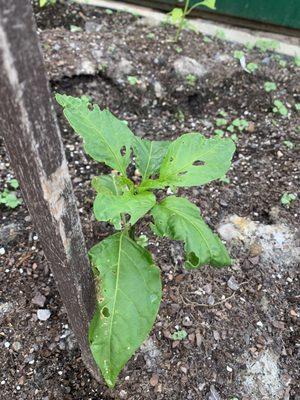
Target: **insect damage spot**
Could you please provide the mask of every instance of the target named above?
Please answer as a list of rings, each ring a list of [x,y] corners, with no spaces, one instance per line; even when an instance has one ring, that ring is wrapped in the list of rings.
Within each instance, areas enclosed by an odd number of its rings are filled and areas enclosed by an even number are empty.
[[[104,307],[101,309],[101,313],[104,318],[108,318],[110,316],[110,312],[108,308],[109,307]]]
[[[203,162],[204,161],[198,160],[194,162],[193,165],[194,166],[198,166],[206,164]]]

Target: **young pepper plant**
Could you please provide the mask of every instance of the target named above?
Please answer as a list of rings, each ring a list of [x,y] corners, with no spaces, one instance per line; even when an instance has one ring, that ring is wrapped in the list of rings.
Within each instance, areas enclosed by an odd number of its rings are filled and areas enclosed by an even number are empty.
[[[162,295],[162,287],[159,269],[155,266],[150,254],[145,248],[138,244],[134,235],[134,226],[138,220],[150,212],[153,219],[152,229],[155,234],[184,242],[186,256],[185,269],[196,269],[207,263],[217,268],[230,265],[231,261],[226,249],[217,235],[213,233],[203,220],[197,207],[186,199],[171,195],[157,203],[155,193],[157,189],[198,186],[223,177],[229,169],[235,146],[231,139],[222,139],[218,137],[207,139],[199,133],[188,133],[171,142],[167,141],[149,141],[136,137],[124,122],[118,119],[108,110],[101,111],[97,105],[90,104],[87,97],[78,98],[57,94],[56,99],[63,108],[65,116],[76,133],[83,138],[85,152],[95,160],[105,164],[119,173],[94,177],[91,184],[97,193],[93,207],[96,220],[107,221],[113,224],[117,232],[91,248],[89,254],[97,286],[97,307],[90,326],[89,338],[91,350],[105,380],[109,387],[114,387],[118,375],[126,363],[147,337],[154,323],[159,307]],[[136,159],[136,166],[141,175],[141,183],[135,183],[127,175],[127,169],[131,161],[132,150]]]
[[[175,42],[178,42],[179,37],[183,29],[187,24],[186,22],[186,18],[190,13],[194,9],[199,6],[205,6],[211,9],[215,9],[216,7],[215,6],[216,0],[203,0],[199,2],[198,2],[190,7],[190,0],[185,0],[185,4],[183,9],[181,8],[174,8],[169,14],[171,23],[175,25],[178,25],[177,31],[175,37]]]

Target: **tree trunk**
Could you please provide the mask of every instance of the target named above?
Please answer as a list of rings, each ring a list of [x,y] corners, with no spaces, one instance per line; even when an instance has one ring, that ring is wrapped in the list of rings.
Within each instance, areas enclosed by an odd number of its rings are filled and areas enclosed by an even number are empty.
[[[95,298],[94,282],[88,260],[77,209],[59,130],[50,98],[50,93],[38,41],[30,0],[0,0],[0,113],[1,131],[14,170],[19,181],[23,196],[42,244],[45,255],[49,262],[64,304],[67,310],[70,323],[81,349],[82,357],[88,369],[96,379],[100,380],[98,369],[91,354],[88,341],[88,326],[94,310]]]

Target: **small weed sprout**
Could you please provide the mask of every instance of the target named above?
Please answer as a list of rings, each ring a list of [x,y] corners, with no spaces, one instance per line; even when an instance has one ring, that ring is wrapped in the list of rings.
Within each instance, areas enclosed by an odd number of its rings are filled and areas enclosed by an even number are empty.
[[[277,87],[276,83],[268,81],[264,83],[264,90],[268,93],[272,91],[274,91],[278,88]]]
[[[228,252],[220,239],[206,224],[195,204],[184,198],[174,195],[176,188],[199,186],[224,177],[230,167],[235,146],[232,140],[215,136],[207,139],[202,134],[195,132],[185,134],[173,141],[151,141],[139,138],[132,133],[129,127],[107,110],[101,111],[99,107],[90,103],[87,97],[77,98],[57,94],[56,99],[63,109],[65,116],[75,132],[83,138],[85,152],[96,161],[104,163],[113,170],[111,174],[93,177],[92,185],[96,193],[93,209],[96,220],[110,222],[117,232],[96,244],[88,251],[96,281],[97,301],[95,313],[90,325],[89,338],[92,353],[109,387],[114,387],[118,375],[126,363],[144,341],[152,328],[159,308],[162,295],[162,286],[160,272],[147,249],[147,240],[143,237],[135,238],[135,223],[148,214],[152,219],[151,229],[155,235],[183,241],[186,256],[184,267],[190,271],[206,264],[219,268],[232,264]],[[140,180],[136,180],[127,175],[132,158],[132,152]],[[183,339],[185,334],[179,331],[172,337],[177,340]],[[159,189],[160,201],[155,197]]]
[[[276,113],[278,113],[285,117],[289,116],[288,115],[288,111],[286,107],[280,100],[276,99],[274,102],[273,112]]]
[[[138,83],[138,78],[135,76],[128,76],[127,79],[130,85],[133,86],[137,85]]]
[[[196,76],[192,74],[188,74],[186,77],[186,81],[188,85],[193,87],[193,85],[194,87],[197,81],[197,77]]]
[[[292,202],[293,202],[297,199],[297,195],[293,193],[291,193],[285,192],[282,196],[280,200],[281,204],[283,205],[290,206]]]
[[[14,191],[10,190],[9,188],[5,188],[1,193],[0,191],[0,204],[2,204],[9,208],[10,208],[14,209],[22,203],[22,200],[18,198],[17,197]],[[19,188],[19,184],[17,180],[16,179],[12,179],[8,181],[7,180],[7,185],[16,190],[17,189]]]

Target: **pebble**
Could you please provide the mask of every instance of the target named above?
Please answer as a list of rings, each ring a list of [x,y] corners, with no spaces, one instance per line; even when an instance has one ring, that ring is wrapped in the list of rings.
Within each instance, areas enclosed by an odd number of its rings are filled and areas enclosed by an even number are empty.
[[[13,342],[12,345],[13,350],[17,351],[21,350],[22,346],[20,342]]]
[[[228,372],[232,372],[233,370],[231,367],[227,366],[226,368]]]
[[[9,348],[10,346],[10,342],[4,342],[4,346],[5,348]]]
[[[2,247],[0,249],[0,255],[4,255],[5,253],[5,249],[6,248]]]
[[[45,309],[39,309],[37,312],[37,318],[41,321],[45,321],[49,319],[51,314],[51,312],[49,310]]]
[[[238,290],[240,287],[239,283],[236,280],[234,276],[231,276],[228,281],[227,283],[228,287],[234,291]]]
[[[207,304],[210,305],[214,305],[215,301],[214,296],[210,295],[207,300]]]
[[[46,299],[46,297],[39,292],[38,291],[31,301],[32,303],[41,307],[43,307],[45,303]]]
[[[157,374],[153,374],[150,380],[150,385],[154,387],[155,386],[158,384],[159,378]]]

